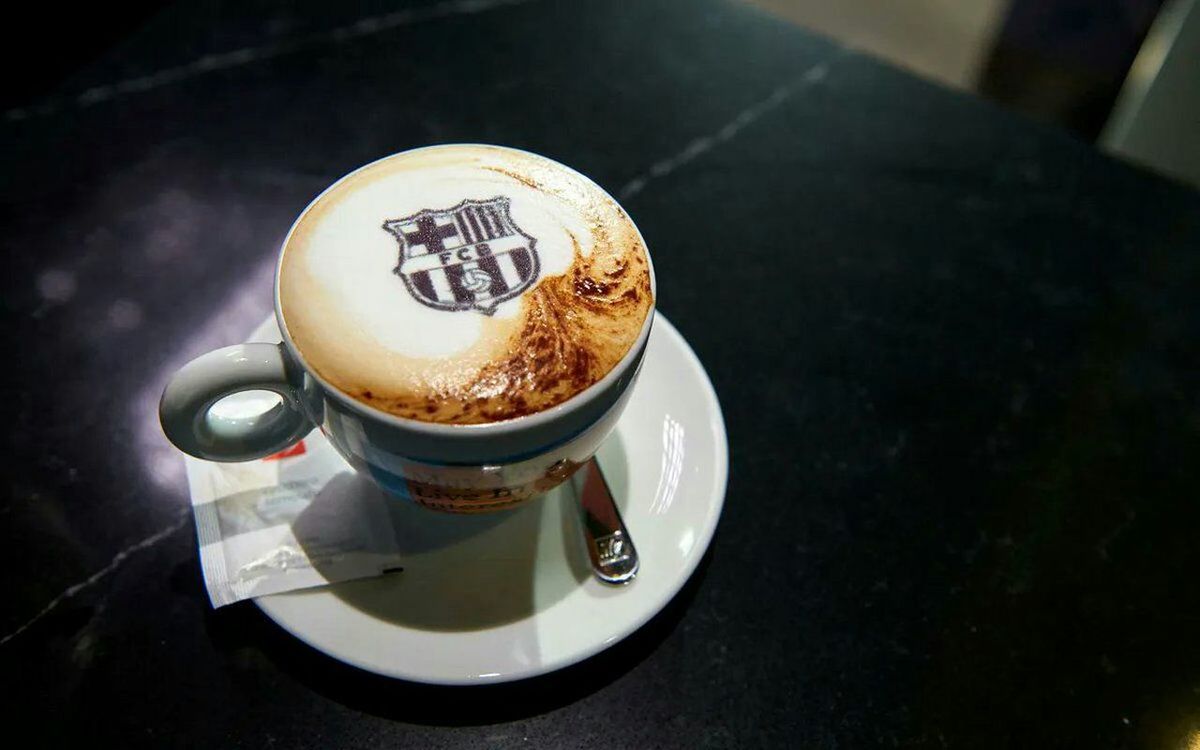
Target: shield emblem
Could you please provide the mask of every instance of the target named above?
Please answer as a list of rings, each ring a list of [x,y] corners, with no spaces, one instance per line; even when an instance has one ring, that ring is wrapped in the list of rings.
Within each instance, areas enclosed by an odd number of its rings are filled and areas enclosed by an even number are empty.
[[[435,309],[451,311],[476,310],[490,316],[501,303],[520,295],[537,279],[540,268],[534,238],[521,230],[510,216],[510,200],[506,197],[496,197],[489,200],[465,200],[454,207],[440,210],[426,209],[405,218],[386,221],[383,226],[400,244],[400,259],[395,271],[402,279],[409,293],[420,303]]]

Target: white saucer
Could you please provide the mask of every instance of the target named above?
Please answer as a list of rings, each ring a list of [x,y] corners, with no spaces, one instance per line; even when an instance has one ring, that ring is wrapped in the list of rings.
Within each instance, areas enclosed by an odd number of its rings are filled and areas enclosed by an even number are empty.
[[[462,685],[500,682],[540,675],[578,662],[627,637],[660,611],[685,584],[709,545],[722,509],[726,485],[728,453],[723,419],[714,390],[700,362],[677,330],[659,313],[651,335],[640,378],[613,436],[602,446],[598,457],[641,557],[641,569],[635,581],[621,588],[602,584],[590,574],[571,487],[563,487],[515,511],[471,517],[441,515],[401,502],[388,503],[405,561],[404,570],[386,576],[261,597],[253,600],[271,619],[304,642],[338,660],[386,676],[427,683]],[[273,319],[258,330],[251,340],[279,340]],[[307,440],[324,440],[316,431]]]

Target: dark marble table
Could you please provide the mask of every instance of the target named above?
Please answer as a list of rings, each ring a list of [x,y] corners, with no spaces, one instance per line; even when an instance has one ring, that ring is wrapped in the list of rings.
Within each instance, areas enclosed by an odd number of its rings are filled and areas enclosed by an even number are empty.
[[[450,0],[383,10],[380,3],[198,4],[170,9],[47,100],[3,116],[3,504],[0,509],[2,715],[9,735],[123,746],[300,747],[1197,747],[1200,734],[1200,196],[1106,158],[1086,144],[843,50],[734,2]],[[391,682],[336,663],[285,635],[247,602],[213,612],[202,589],[180,458],[163,441],[154,413],[166,375],[193,355],[242,338],[269,310],[273,254],[295,214],[328,182],[359,164],[410,146],[453,141],[495,142],[535,150],[577,167],[620,196],[645,233],[659,268],[660,306],[695,346],[722,397],[732,449],[726,512],[708,558],[677,600],[645,629],[601,656],[557,674],[510,686],[454,690]]]

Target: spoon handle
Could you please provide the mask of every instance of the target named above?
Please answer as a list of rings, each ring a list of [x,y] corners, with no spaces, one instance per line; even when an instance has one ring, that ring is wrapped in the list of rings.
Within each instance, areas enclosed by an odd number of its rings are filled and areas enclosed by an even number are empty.
[[[582,481],[576,485],[586,544],[593,571],[598,579],[609,584],[624,584],[632,581],[639,568],[639,559],[632,540],[625,526],[597,461],[593,457],[581,471]]]

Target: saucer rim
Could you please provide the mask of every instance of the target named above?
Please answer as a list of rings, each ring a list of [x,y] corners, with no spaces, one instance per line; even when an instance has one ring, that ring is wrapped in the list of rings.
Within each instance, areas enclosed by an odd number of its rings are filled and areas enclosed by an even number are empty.
[[[312,593],[313,588],[252,598],[255,605],[280,628],[315,650],[340,662],[377,675],[424,684],[450,686],[466,686],[512,682],[552,673],[589,659],[619,643],[638,631],[665,608],[682,590],[691,579],[708,550],[723,512],[728,482],[728,457],[729,449],[724,418],[719,399],[706,370],[687,340],[661,312],[655,310],[655,325],[659,325],[680,344],[685,359],[696,375],[706,400],[711,406],[707,421],[712,432],[715,446],[713,491],[715,496],[704,516],[694,553],[684,564],[674,582],[663,589],[662,594],[650,601],[614,635],[587,643],[580,648],[531,666],[498,673],[467,674],[455,676],[435,675],[386,668],[377,663],[364,662],[349,655],[334,652],[304,636],[304,632],[291,626],[273,607],[274,602],[299,594]],[[602,586],[594,578],[590,578],[581,585]],[[526,619],[536,619],[540,613],[532,611]]]

